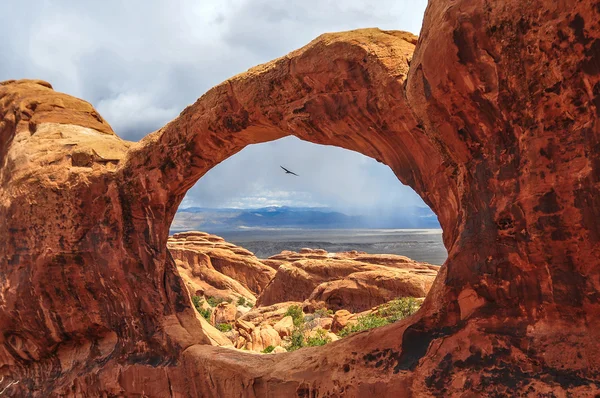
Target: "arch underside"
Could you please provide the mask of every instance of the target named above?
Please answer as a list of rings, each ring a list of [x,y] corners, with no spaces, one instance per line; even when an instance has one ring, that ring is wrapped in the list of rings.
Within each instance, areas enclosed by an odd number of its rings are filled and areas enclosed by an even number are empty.
[[[88,103],[53,91],[46,83],[25,81],[0,84],[0,299],[0,377],[21,381],[15,391],[47,394],[152,394],[156,396],[362,396],[544,393],[592,395],[600,390],[599,320],[600,280],[600,136],[597,119],[600,112],[600,34],[597,22],[600,11],[590,0],[575,5],[549,1],[505,2],[431,0],[429,4],[420,38],[404,32],[369,29],[323,35],[300,50],[234,77],[210,90],[169,124],[136,143],[123,142]],[[258,356],[209,345],[166,246],[170,223],[187,190],[212,167],[249,145],[289,136],[357,151],[387,164],[404,184],[411,186],[438,215],[449,256],[420,312],[407,320],[332,343],[325,349],[312,348],[274,356]]]

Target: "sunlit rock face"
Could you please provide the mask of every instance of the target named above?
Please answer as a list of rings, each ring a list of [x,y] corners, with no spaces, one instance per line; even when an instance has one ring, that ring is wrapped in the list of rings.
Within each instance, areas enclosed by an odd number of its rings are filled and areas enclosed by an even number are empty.
[[[261,293],[275,274],[274,270],[258,260],[252,252],[228,242],[218,236],[200,232],[192,231],[184,233],[178,233],[169,238],[167,246],[191,295],[203,295],[235,301],[242,297],[250,302],[255,303],[257,295]]]
[[[599,319],[600,277],[600,111],[600,8],[594,2],[430,0],[420,39],[406,33],[366,30],[324,35],[300,50],[235,77],[210,90],[171,123],[137,143],[123,142],[88,103],[53,91],[47,83],[31,81],[4,82],[0,86],[0,389],[15,381],[4,394],[16,396],[82,395],[215,396],[459,396],[467,392],[482,395],[542,394],[592,396],[600,391]],[[325,351],[313,348],[266,357],[213,346],[190,302],[189,294],[167,250],[169,224],[186,191],[213,166],[248,145],[292,134],[311,142],[336,145],[361,152],[390,166],[402,182],[412,186],[439,217],[449,258],[440,271],[420,312],[407,320],[330,344]]]
[[[425,297],[437,274],[439,267],[430,264],[417,262],[404,256],[390,255],[371,255],[355,252],[329,253],[324,250],[302,249],[300,253],[286,251],[262,261],[277,267],[277,271],[258,299],[257,305],[269,305],[289,301],[305,301],[315,304],[320,303],[332,310],[346,309],[352,312],[361,312],[399,297]]]

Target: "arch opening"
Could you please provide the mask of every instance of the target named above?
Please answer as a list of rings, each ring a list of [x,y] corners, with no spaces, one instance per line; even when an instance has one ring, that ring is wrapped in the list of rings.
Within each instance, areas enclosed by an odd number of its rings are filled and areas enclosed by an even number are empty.
[[[266,143],[251,145],[212,168],[189,190],[181,204],[170,228],[170,234],[195,230],[219,235],[235,243],[248,242],[258,257],[265,258],[285,250],[299,250],[304,242],[310,241],[321,249],[336,248],[340,251],[361,250],[373,254],[401,254],[420,261],[442,266],[447,256],[441,237],[441,228],[434,213],[411,188],[401,184],[390,168],[364,155],[340,148],[309,143],[291,136]],[[404,235],[411,232],[432,236],[432,240],[410,239]],[[260,244],[279,240],[292,246],[286,247],[284,243],[262,248]],[[288,167],[301,175],[286,173],[282,166]],[[320,231],[332,241],[315,235]],[[430,247],[411,247],[426,244]],[[378,233],[383,239],[377,242]],[[262,235],[266,241],[259,241]]]
[[[410,315],[420,307],[447,255],[442,240],[442,232],[435,215],[412,189],[400,183],[390,168],[364,155],[341,148],[315,144],[290,136],[265,143],[250,145],[212,168],[189,190],[173,220],[168,247],[196,309],[214,329],[212,335],[222,332],[218,344],[264,353],[279,352],[328,343],[366,329],[387,325]]]

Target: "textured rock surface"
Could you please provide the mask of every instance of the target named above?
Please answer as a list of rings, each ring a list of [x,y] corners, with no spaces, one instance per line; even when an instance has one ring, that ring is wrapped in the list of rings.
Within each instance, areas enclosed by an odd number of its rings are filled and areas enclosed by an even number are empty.
[[[403,256],[385,255],[368,255],[350,252],[344,253],[328,253],[322,250],[303,249],[301,253],[287,252],[271,257],[270,260],[280,262],[275,275],[258,299],[257,305],[271,305],[279,302],[308,300],[312,302],[324,302],[326,307],[333,310],[346,309],[352,312],[360,312],[399,297],[425,297],[435,278],[439,267],[424,263],[418,263]],[[362,258],[369,262],[361,262]]]
[[[202,232],[192,231],[193,232],[178,233],[169,238],[167,246],[173,258],[188,264],[202,264],[203,268],[207,268],[215,271],[242,284],[247,289],[254,294],[259,294],[274,276],[275,272],[269,267],[263,264],[249,251],[226,241],[220,237]],[[247,297],[242,292],[235,292]]]
[[[368,30],[325,35],[296,52],[235,77],[209,91],[164,128],[134,144],[121,141],[89,104],[52,91],[46,83],[6,82],[0,85],[0,372],[3,382],[20,381],[5,393],[17,396],[79,395],[222,396],[322,396],[517,395],[592,396],[600,391],[600,197],[600,9],[594,1],[534,1],[430,0],[420,38],[405,33]],[[277,355],[254,355],[211,345],[191,305],[188,292],[167,250],[168,226],[186,191],[210,168],[249,144],[271,140],[291,134],[306,140],[355,150],[389,165],[400,179],[415,189],[439,217],[449,255],[419,313],[404,321],[329,344],[326,350],[310,348]]]
[[[425,297],[436,275],[435,271],[428,270],[428,274],[424,275],[415,274],[413,270],[388,270],[378,269],[376,270],[353,273],[342,279],[322,283],[315,288],[307,299],[312,302],[324,302],[327,308],[332,310],[347,309],[353,312],[360,312],[399,297]]]

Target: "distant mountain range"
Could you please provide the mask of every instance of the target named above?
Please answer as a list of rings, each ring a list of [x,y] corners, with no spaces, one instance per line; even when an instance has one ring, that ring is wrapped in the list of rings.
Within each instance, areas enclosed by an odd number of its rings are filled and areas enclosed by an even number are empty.
[[[287,228],[320,229],[382,228],[386,229],[425,228],[440,228],[437,218],[433,212],[427,207],[404,207],[394,214],[382,216],[349,215],[326,208],[315,208],[275,206],[255,209],[209,208],[192,207],[178,210],[171,227],[171,231],[198,230],[210,232],[228,231],[248,229]]]

